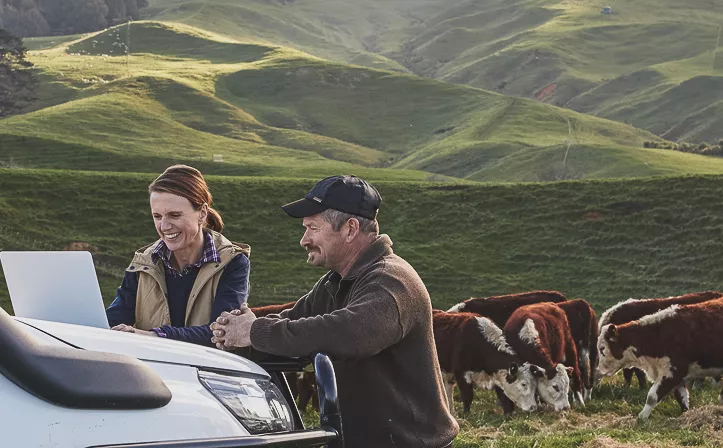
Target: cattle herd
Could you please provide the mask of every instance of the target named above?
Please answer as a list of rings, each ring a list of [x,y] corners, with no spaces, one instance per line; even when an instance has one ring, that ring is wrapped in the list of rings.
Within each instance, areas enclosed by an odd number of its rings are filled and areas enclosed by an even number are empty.
[[[683,411],[689,408],[687,384],[692,380],[709,376],[718,377],[723,371],[723,349],[710,341],[723,340],[723,292],[709,291],[665,298],[631,299],[617,304],[604,312],[598,320],[592,307],[583,299],[569,300],[557,291],[534,291],[526,293],[468,299],[445,311],[434,310],[433,316],[436,346],[440,365],[445,378],[451,409],[453,384],[458,385],[465,412],[469,412],[474,386],[495,390],[505,413],[513,412],[515,405],[526,412],[536,409],[538,398],[558,411],[570,408],[569,395],[581,406],[591,398],[593,386],[602,378],[623,370],[627,386],[635,373],[642,388],[646,387],[646,376],[653,382],[639,418],[647,419],[655,405],[672,390]]]
[[[504,413],[509,414],[517,407],[524,411],[535,411],[542,401],[558,411],[570,408],[570,396],[579,407],[592,397],[593,388],[602,378],[623,370],[626,386],[636,374],[641,389],[647,386],[646,378],[653,382],[638,418],[647,419],[655,405],[672,391],[683,412],[689,408],[688,385],[692,380],[708,377],[720,378],[723,373],[723,347],[711,341],[723,341],[723,293],[714,290],[666,298],[630,299],[612,306],[598,318],[590,305],[583,299],[569,300],[558,291],[532,291],[516,294],[468,299],[445,311],[433,310],[434,335],[439,364],[445,381],[450,409],[454,409],[452,398],[453,387],[457,385],[465,414],[470,411],[475,387],[494,390]],[[315,395],[313,374],[305,373],[288,377],[292,388],[296,388],[302,410]],[[288,304],[251,308],[257,316],[276,314],[294,304]],[[723,390],[718,398],[723,402]]]

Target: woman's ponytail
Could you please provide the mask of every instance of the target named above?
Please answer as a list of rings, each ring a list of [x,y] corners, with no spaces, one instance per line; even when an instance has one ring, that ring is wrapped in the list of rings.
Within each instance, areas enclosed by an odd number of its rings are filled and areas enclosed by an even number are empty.
[[[209,206],[208,209],[208,214],[205,227],[211,230],[218,232],[222,232],[224,225],[223,220],[220,214],[216,210]]]

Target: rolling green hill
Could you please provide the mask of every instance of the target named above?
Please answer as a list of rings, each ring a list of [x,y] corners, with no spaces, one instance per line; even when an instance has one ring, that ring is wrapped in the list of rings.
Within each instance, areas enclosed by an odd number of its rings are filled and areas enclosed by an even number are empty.
[[[146,17],[190,24],[200,28],[213,29],[228,36],[290,46],[335,61],[413,72],[418,75],[479,87],[510,95],[526,97],[625,122],[669,138],[698,141],[722,138],[720,122],[714,116],[721,99],[704,97],[700,77],[714,77],[719,84],[723,78],[723,58],[719,49],[723,4],[712,0],[644,0],[607,2],[614,14],[600,14],[604,3],[575,0],[498,0],[480,1],[340,0],[253,1],[217,0],[153,0]],[[670,117],[670,97],[686,96],[684,104]],[[698,125],[703,118],[707,125]]]
[[[277,0],[272,1],[254,0],[247,1],[225,0],[210,1],[204,0],[160,0],[151,2],[151,7],[144,9],[144,15],[150,19],[186,24],[203,29],[211,29],[227,36],[248,41],[256,41],[296,48],[326,59],[372,67],[405,71],[404,67],[397,62],[378,53],[379,46],[378,36],[391,28],[410,26],[416,22],[419,14],[430,14],[436,7],[437,0],[405,0],[389,2],[378,1],[344,2]]]
[[[642,148],[642,142],[656,137],[630,126],[519,98],[512,98],[474,88],[399,73],[325,61],[288,48],[238,41],[184,25],[138,21],[30,54],[43,76],[41,100],[36,111],[0,121],[0,162],[12,167],[158,172],[171,163],[190,162],[213,174],[313,177],[349,171],[375,179],[443,180],[447,177],[472,180],[524,181],[723,172],[723,159]],[[223,163],[212,163],[213,155],[223,156]]]
[[[410,261],[422,276],[437,307],[444,308],[468,297],[545,288],[559,289],[571,297],[584,297],[599,309],[629,297],[662,296],[698,290],[723,288],[723,266],[717,261],[723,248],[722,176],[619,180],[615,181],[578,181],[541,184],[473,185],[376,181],[384,200],[379,217],[382,230],[393,236],[395,251]],[[156,238],[149,212],[146,189],[154,175],[8,169],[0,170],[0,249],[61,249],[74,242],[85,242],[94,249],[104,298],[109,302],[135,249]],[[278,206],[302,196],[314,180],[213,176],[208,179],[217,205],[227,224],[227,237],[252,245],[251,303],[279,302],[300,297],[322,273],[320,269],[305,265],[305,255],[298,243],[302,230],[299,220],[289,219]],[[8,306],[6,289],[0,287],[3,306]]]

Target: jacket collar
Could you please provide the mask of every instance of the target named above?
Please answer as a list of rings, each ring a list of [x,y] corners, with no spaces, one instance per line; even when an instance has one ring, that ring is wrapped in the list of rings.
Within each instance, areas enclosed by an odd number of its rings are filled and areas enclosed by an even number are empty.
[[[209,230],[218,253],[222,264],[226,264],[239,253],[242,253],[248,257],[250,256],[250,247],[246,244],[236,243],[229,240],[219,233],[214,231]],[[163,265],[161,260],[153,261],[152,256],[154,248],[158,245],[161,240],[157,241],[138,250],[136,252],[130,266],[126,270],[132,271],[137,270],[139,266],[158,269],[162,270]]]
[[[347,275],[343,278],[344,280],[356,278],[370,266],[384,256],[390,255],[393,253],[392,246],[392,241],[388,235],[382,234],[363,252],[359,256],[352,266]]]
[[[179,272],[174,268],[171,260],[172,252],[167,246],[165,242],[161,239],[152,251],[151,258],[153,264],[158,264],[159,259],[163,262],[166,272],[175,277],[183,275],[189,272],[191,268],[199,268],[205,263],[219,263],[221,260],[212,235],[209,231],[203,229],[203,234],[204,244],[201,258],[195,263],[182,267]]]

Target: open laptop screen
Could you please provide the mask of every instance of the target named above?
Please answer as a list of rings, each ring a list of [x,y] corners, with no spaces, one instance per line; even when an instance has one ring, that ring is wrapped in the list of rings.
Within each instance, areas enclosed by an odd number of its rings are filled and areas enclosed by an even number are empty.
[[[90,252],[72,251],[46,252],[42,251],[2,251],[0,257],[12,305],[16,316],[58,322],[105,328],[109,327],[99,286]]]

